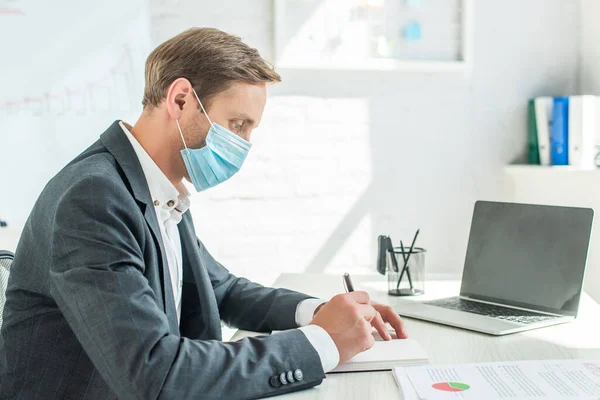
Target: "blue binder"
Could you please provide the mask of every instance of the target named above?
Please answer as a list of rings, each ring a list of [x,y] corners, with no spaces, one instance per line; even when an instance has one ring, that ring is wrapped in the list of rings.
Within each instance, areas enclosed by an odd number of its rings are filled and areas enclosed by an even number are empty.
[[[553,112],[551,132],[551,165],[568,165],[568,109],[569,101],[568,97],[556,97],[553,101]]]

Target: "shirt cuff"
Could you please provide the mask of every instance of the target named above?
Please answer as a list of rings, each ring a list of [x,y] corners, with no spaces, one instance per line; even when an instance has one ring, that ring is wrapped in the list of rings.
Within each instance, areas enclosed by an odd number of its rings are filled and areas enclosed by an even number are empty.
[[[327,302],[324,300],[311,298],[301,301],[298,305],[296,310],[295,319],[296,323],[299,327],[306,326],[311,322],[314,316],[315,311],[318,306]]]
[[[310,325],[308,326],[300,327],[299,330],[302,331],[319,355],[324,373],[326,373],[336,368],[339,363],[339,352],[331,336],[322,327],[315,325]]]

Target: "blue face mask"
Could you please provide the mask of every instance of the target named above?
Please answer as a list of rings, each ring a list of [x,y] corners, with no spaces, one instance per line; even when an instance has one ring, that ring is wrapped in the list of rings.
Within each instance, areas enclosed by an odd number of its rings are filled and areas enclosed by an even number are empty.
[[[189,149],[186,143],[180,126],[178,120],[175,120],[185,147],[181,152],[188,173],[196,190],[200,192],[215,186],[225,181],[230,178],[239,171],[248,154],[252,144],[223,127],[211,121],[195,91],[193,92],[198,101],[204,113],[211,125],[206,138],[206,146],[199,149]]]

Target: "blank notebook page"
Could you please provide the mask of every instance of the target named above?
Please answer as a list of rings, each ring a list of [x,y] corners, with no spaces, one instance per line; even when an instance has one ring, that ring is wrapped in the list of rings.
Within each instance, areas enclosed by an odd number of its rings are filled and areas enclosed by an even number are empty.
[[[420,344],[414,339],[394,339],[390,341],[384,341],[378,334],[374,333],[376,340],[372,348],[364,352],[360,353],[350,360],[331,371],[332,373],[341,372],[366,371],[379,370],[391,370],[393,366],[421,365],[428,363],[428,358],[427,354]]]

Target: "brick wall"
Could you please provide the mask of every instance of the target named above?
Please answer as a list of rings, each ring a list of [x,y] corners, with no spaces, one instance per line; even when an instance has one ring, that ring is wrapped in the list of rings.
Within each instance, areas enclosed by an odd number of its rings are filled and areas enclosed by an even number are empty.
[[[461,272],[473,204],[476,199],[501,199],[504,195],[501,182],[502,166],[524,156],[526,135],[526,100],[531,96],[575,90],[578,72],[579,18],[578,4],[559,0],[507,1],[478,0],[475,5],[474,70],[467,76],[448,73],[394,73],[282,71],[283,83],[273,87],[260,128],[254,133],[252,153],[240,174],[218,188],[194,196],[193,210],[199,236],[218,259],[234,272],[269,285],[280,272],[321,271],[374,271],[376,235],[388,233],[396,240],[410,240],[416,228],[421,228],[420,244],[429,250],[427,265],[430,271]],[[158,43],[191,26],[213,26],[239,35],[272,60],[272,0],[238,1],[154,0],[153,39]]]

